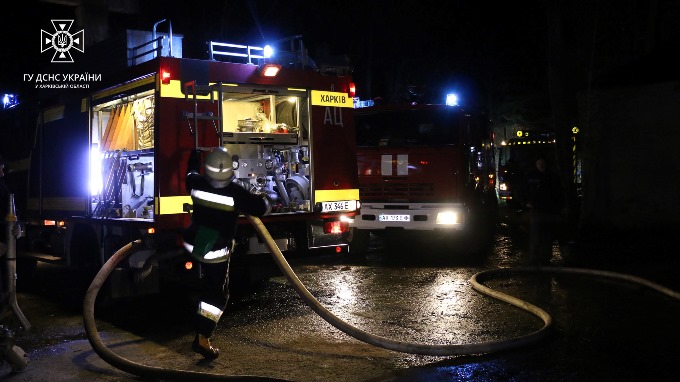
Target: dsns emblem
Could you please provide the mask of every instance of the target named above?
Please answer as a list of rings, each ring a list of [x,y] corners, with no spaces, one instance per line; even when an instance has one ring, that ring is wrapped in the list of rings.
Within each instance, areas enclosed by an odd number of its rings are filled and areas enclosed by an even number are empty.
[[[74,62],[70,52],[71,48],[84,53],[84,29],[72,34],[70,31],[74,20],[51,20],[55,31],[53,34],[41,29],[41,53],[51,49],[55,51],[51,62],[56,63],[72,63]]]

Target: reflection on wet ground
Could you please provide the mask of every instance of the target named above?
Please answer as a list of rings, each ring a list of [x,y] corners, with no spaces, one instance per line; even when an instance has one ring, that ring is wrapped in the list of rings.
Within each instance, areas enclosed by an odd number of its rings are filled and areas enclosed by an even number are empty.
[[[676,321],[680,314],[680,303],[638,286],[582,277],[540,275],[515,276],[488,281],[487,285],[542,307],[554,318],[553,335],[543,343],[499,354],[434,357],[388,351],[351,338],[326,323],[305,304],[281,274],[260,283],[240,287],[234,284],[232,300],[216,331],[215,342],[228,352],[208,369],[198,364],[188,346],[192,337],[190,320],[194,307],[185,290],[123,303],[106,310],[99,310],[100,330],[107,339],[121,338],[118,349],[146,364],[229,374],[265,375],[295,381],[496,381],[671,380],[677,376],[678,352],[666,350],[680,339]],[[521,264],[527,248],[526,229],[512,219],[501,220],[484,256],[469,258],[437,243],[410,241],[406,235],[396,242],[373,236],[371,254],[362,258],[331,254],[292,260],[290,264],[310,292],[336,316],[370,333],[407,342],[434,344],[464,344],[518,337],[540,328],[542,324],[536,317],[471,290],[468,278],[482,270]],[[21,345],[35,357],[35,367],[48,367],[67,381],[129,380],[98,359],[84,340],[81,312],[83,282],[56,269],[46,266],[39,283],[20,295],[20,303],[35,330],[21,338]],[[565,246],[554,243],[552,264],[560,265],[579,247],[578,261],[604,269],[629,272],[669,286],[664,280],[678,283],[677,268],[668,261],[641,263],[602,250],[612,243],[593,243]],[[13,380],[36,381],[45,376],[39,369]]]

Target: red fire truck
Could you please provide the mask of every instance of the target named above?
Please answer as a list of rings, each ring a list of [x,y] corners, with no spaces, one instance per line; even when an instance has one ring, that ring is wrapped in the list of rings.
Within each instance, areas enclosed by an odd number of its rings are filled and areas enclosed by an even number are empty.
[[[474,240],[483,240],[483,233],[489,225],[495,224],[496,202],[494,183],[494,164],[491,134],[485,122],[458,106],[426,104],[381,104],[355,109],[360,197],[362,202],[361,212],[350,225],[352,230],[350,252],[365,253],[370,234],[385,236],[395,232],[394,238],[407,236],[422,243],[436,236],[452,244],[461,243],[461,250],[473,248]]]
[[[308,56],[299,36],[280,43],[281,50],[244,45],[210,42],[207,59],[181,58],[182,35],[167,33],[127,31],[127,46],[121,52],[128,65],[124,69],[106,76],[83,92],[63,90],[54,103],[42,102],[37,121],[23,128],[35,130],[35,143],[25,152],[12,155],[15,171],[10,175],[16,196],[19,219],[25,223],[26,235],[17,242],[19,262],[49,261],[96,271],[122,246],[140,238],[146,245],[111,275],[111,297],[159,292],[162,281],[194,277],[201,265],[190,266],[181,251],[180,232],[189,224],[191,200],[185,189],[186,162],[192,149],[222,146],[234,155],[233,166],[238,184],[255,193],[267,193],[275,203],[272,214],[261,218],[284,254],[302,254],[323,246],[346,252],[349,220],[359,208],[352,98],[354,90],[351,73],[325,66],[321,70]],[[268,251],[244,216],[240,222],[235,258],[253,258]],[[112,49],[106,65],[118,63]]]

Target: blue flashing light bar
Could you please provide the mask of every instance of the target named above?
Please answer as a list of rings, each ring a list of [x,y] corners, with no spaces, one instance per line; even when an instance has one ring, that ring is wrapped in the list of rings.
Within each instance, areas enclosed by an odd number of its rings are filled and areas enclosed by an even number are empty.
[[[457,106],[458,104],[458,97],[457,95],[453,93],[450,93],[446,95],[446,100],[445,104],[448,106]]]
[[[354,100],[354,107],[355,109],[369,107],[374,106],[374,101],[372,100],[365,100],[361,101],[359,97],[355,97]]]
[[[14,94],[4,94],[2,98],[2,101],[3,109],[7,109],[12,108],[18,105],[19,103],[17,96]]]
[[[274,54],[274,49],[269,45],[265,45],[263,49],[263,52],[264,58],[269,58],[273,56]]]

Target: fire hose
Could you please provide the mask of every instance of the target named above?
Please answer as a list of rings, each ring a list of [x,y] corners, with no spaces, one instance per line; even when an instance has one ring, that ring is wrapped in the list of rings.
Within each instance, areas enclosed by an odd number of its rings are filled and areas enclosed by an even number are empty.
[[[502,268],[484,271],[475,274],[469,280],[473,289],[481,293],[520,308],[540,318],[543,322],[543,327],[526,335],[503,340],[466,344],[421,344],[395,340],[368,333],[340,319],[322,305],[307,289],[293,271],[264,225],[258,217],[247,216],[249,220],[263,239],[278,266],[301,298],[318,314],[329,323],[343,332],[361,341],[386,349],[404,353],[436,356],[477,355],[495,353],[536,343],[544,339],[550,334],[552,327],[552,317],[540,308],[527,302],[485,286],[483,282],[491,279],[514,274],[533,273],[572,274],[602,277],[638,284],[680,301],[680,293],[638,277],[612,272],[587,269],[554,267],[528,267]],[[94,316],[94,304],[99,290],[115,267],[119,263],[141,245],[141,241],[137,240],[126,245],[116,252],[103,266],[89,287],[84,300],[84,324],[89,341],[96,353],[104,360],[116,368],[144,378],[159,379],[200,381],[243,380],[282,381],[278,379],[253,376],[233,376],[160,368],[140,364],[127,360],[108,349],[99,336]]]

